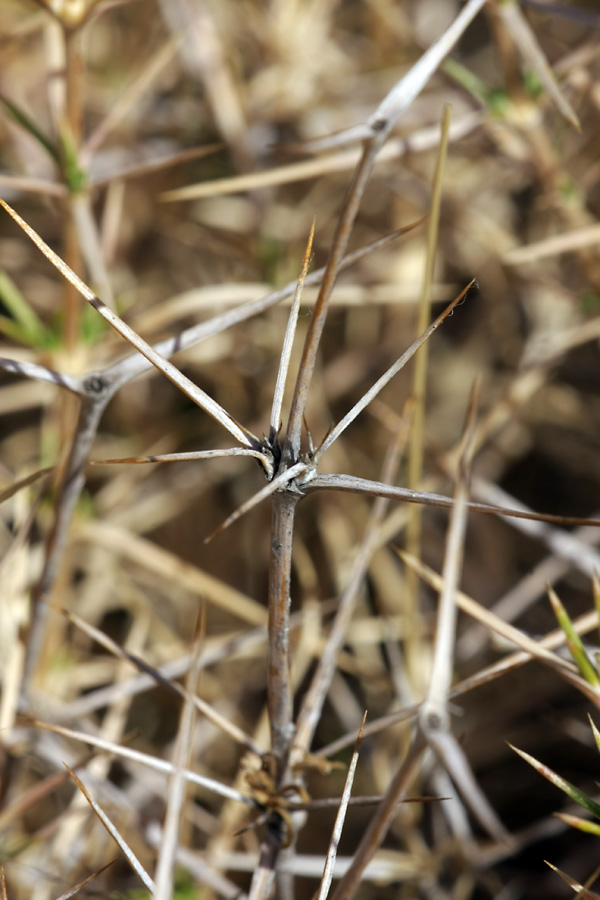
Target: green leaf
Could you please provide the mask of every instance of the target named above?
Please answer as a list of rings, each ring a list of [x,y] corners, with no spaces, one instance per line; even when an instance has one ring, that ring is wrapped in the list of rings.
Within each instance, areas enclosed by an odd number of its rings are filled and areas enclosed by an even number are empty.
[[[83,190],[87,183],[87,173],[79,165],[76,146],[69,132],[66,130],[61,133],[61,142],[64,167],[64,178],[69,192],[74,194]]]
[[[54,143],[42,132],[25,111],[16,105],[16,104],[0,94],[0,101],[9,115],[43,147],[55,163],[59,165],[60,159],[58,149]]]
[[[562,813],[555,813],[555,816],[568,825],[584,832],[600,836],[600,824],[592,821],[568,814]]]
[[[600,805],[593,800],[586,794],[529,754],[520,750],[509,743],[508,745],[540,774],[565,793],[574,801],[600,820]]]
[[[600,732],[592,719],[588,714],[588,717],[592,730],[598,752],[600,753]]]
[[[44,345],[47,337],[47,330],[37,314],[6,272],[0,270],[0,301],[13,318],[0,317],[0,330],[5,334],[26,345],[34,347]]]
[[[592,581],[593,591],[594,603],[598,618],[598,629],[600,635],[600,578],[597,572],[594,572]]]
[[[547,585],[548,596],[559,625],[565,634],[567,646],[583,677],[590,684],[596,688],[600,688],[600,679],[595,667],[585,651],[582,641],[573,624],[566,610],[555,591]]]

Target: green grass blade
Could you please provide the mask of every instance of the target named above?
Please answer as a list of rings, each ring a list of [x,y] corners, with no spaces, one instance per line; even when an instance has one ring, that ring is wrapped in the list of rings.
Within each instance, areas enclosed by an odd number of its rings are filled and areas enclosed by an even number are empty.
[[[520,750],[512,745],[508,744],[514,751],[533,767],[536,771],[569,796],[574,801],[600,820],[600,805],[593,800],[586,794],[529,754]]]
[[[0,301],[13,319],[3,317],[0,326],[2,332],[29,346],[38,346],[44,343],[46,335],[46,328],[34,310],[6,272],[0,271]]]
[[[600,679],[595,667],[587,655],[580,637],[574,628],[571,620],[565,608],[554,590],[549,585],[546,590],[559,625],[565,634],[568,648],[582,675],[588,683],[597,688],[600,687]]]
[[[57,165],[60,163],[60,159],[58,149],[46,135],[42,132],[25,111],[18,106],[12,101],[1,95],[0,96],[0,102],[11,117],[43,147]]]

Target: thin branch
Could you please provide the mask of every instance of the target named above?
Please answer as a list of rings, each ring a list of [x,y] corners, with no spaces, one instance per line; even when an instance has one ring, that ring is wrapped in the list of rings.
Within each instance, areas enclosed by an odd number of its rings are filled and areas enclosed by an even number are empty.
[[[377,545],[376,536],[378,528],[384,517],[390,501],[378,497],[373,504],[360,547],[355,556],[345,587],[338,604],[336,615],[323,650],[319,657],[311,683],[302,700],[296,723],[296,733],[292,750],[292,759],[302,758],[311,745],[336,668],[338,658],[354,609],[360,586],[363,582],[367,569]],[[382,480],[386,482],[394,479],[400,457],[408,435],[410,416],[406,411],[404,420],[387,454],[382,470]]]
[[[301,298],[309,267],[316,223],[316,219],[313,219],[301,270],[289,315],[279,366],[273,400],[270,423],[269,441],[273,444],[281,423],[281,413],[285,388],[291,355],[297,324]]]
[[[274,494],[298,476],[309,471],[308,466],[304,462],[299,462],[290,468],[283,471],[248,500],[239,507],[229,516],[208,536],[204,539],[204,543],[208,543],[225,530],[241,517],[260,503],[269,496]]]
[[[359,731],[345,782],[344,788],[328,849],[326,863],[318,893],[317,900],[326,900],[333,879],[333,869],[342,832],[354,780],[367,713],[365,711]]]
[[[426,746],[421,736],[417,735],[411,745],[389,786],[383,801],[369,823],[354,855],[351,863],[332,896],[332,900],[350,900],[357,888],[368,864],[382,843],[393,819],[397,812],[397,805],[405,796],[416,769],[421,760]]]
[[[268,667],[267,676],[268,707],[271,736],[271,749],[277,763],[277,785],[282,784],[287,768],[289,750],[294,731],[292,720],[292,704],[290,682],[289,635],[290,590],[293,534],[295,510],[301,495],[285,491],[276,493],[273,498],[271,563],[269,571]]]
[[[474,447],[475,423],[479,385],[477,381],[472,390],[459,460],[454,504],[450,518],[438,606],[436,635],[428,691],[419,711],[418,724],[425,738],[440,762],[453,779],[465,802],[482,826],[497,840],[506,841],[509,836],[476,781],[463,750],[451,732],[448,708],[448,697],[452,681],[457,611],[457,596],[462,566],[467,518],[471,464]]]
[[[463,290],[413,343],[402,355],[375,383],[336,426],[332,428],[314,455],[314,461],[316,465],[326,451],[354,420],[372,401],[391,380],[401,370],[417,351],[452,313],[455,307],[463,300],[470,289],[476,283],[474,279]]]
[[[120,834],[109,818],[99,805],[91,796],[77,775],[65,764],[67,771],[93,810],[113,839],[117,844],[125,856],[130,865],[153,896],[155,888],[154,883],[129,846]]]
[[[66,892],[61,895],[55,900],[70,900],[71,897],[78,893],[106,870],[114,864],[115,860],[110,860],[109,862],[79,882]]]
[[[185,768],[189,765],[193,737],[194,717],[194,700],[198,686],[200,671],[199,663],[201,646],[205,630],[205,606],[203,606],[199,620],[192,655],[192,661],[186,681],[185,694],[173,756],[174,771],[170,780],[163,829],[163,840],[160,846],[157,866],[155,871],[156,885],[155,900],[171,900],[173,893],[173,879],[186,791]]]
[[[160,197],[165,203],[261,190],[268,187],[308,180],[330,174],[354,169],[360,157],[360,149],[352,148],[320,157],[271,168],[263,171],[200,182],[165,192]],[[436,147],[439,140],[439,125],[423,127],[406,137],[393,138],[383,147],[376,160],[377,164],[400,158],[409,153],[419,153]],[[365,124],[356,129],[352,128],[334,135],[301,144],[299,149],[304,152],[311,152],[364,140],[372,135],[371,129]],[[459,140],[481,126],[485,114],[479,110],[469,112],[455,121],[450,130],[450,141]]]
[[[247,447],[256,448],[260,445],[259,439],[238,423],[215,401],[182,373],[143,339],[100,300],[93,292],[4,200],[0,199],[0,204],[38,247],[47,258],[104,319],[151,363],[179,388],[183,393],[224,427],[238,442]]]
[[[506,28],[524,63],[532,69],[538,77],[548,95],[560,113],[577,131],[581,132],[581,126],[578,118],[571,105],[561,91],[557,83],[553,72],[532,28],[527,21],[518,3],[496,3],[494,10]]]
[[[108,459],[91,461],[91,465],[98,466],[103,466],[127,464],[148,464],[199,460],[206,459],[240,456],[257,458],[265,470],[267,477],[272,477],[273,473],[272,461],[261,451],[235,447],[235,448],[201,451],[178,452],[165,454],[146,456]]]
[[[434,507],[451,509],[454,503],[453,499],[442,495],[421,491],[416,491],[342,474],[317,475],[311,480],[302,485],[302,493],[310,493],[317,490],[335,490],[354,493],[363,493],[411,503],[420,503]],[[510,518],[527,519],[565,526],[600,526],[600,520],[590,518],[553,515],[534,512],[528,512],[469,501],[467,505],[470,511]]]
[[[184,703],[191,703],[204,717],[228,736],[251,752],[260,757],[262,753],[262,749],[250,736],[194,693],[191,697],[188,689],[183,687],[177,682],[166,678],[159,670],[147,663],[135,654],[124,648],[99,629],[88,623],[75,614],[61,608],[59,612],[70,622],[115,656],[128,662],[138,670],[150,676],[155,683],[183,698]],[[193,665],[194,661],[193,656],[189,665]]]
[[[174,767],[170,762],[112,742],[88,733],[76,731],[65,727],[42,722],[34,719],[33,724],[39,727],[107,751],[122,759],[139,763],[157,771],[169,774],[173,773]],[[252,807],[255,803],[242,793],[215,780],[186,769],[185,776],[188,781],[227,799],[233,800]]]

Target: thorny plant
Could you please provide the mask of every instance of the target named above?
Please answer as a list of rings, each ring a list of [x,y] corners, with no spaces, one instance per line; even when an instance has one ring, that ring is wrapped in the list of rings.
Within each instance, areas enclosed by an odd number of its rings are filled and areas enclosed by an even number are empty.
[[[302,821],[295,815],[311,805],[304,781],[314,763],[310,748],[334,674],[357,593],[376,544],[369,536],[355,559],[327,644],[296,717],[293,711],[290,639],[290,592],[294,523],[299,500],[318,491],[333,490],[375,496],[368,534],[373,535],[390,499],[451,509],[445,564],[439,590],[438,628],[429,685],[424,701],[416,708],[405,708],[396,719],[416,717],[415,733],[347,871],[333,895],[337,900],[353,895],[428,749],[432,751],[457,785],[473,815],[500,845],[511,841],[476,782],[460,744],[452,734],[449,715],[456,613],[458,605],[581,688],[582,680],[561,659],[493,616],[478,609],[458,593],[466,518],[468,510],[550,524],[599,526],[599,520],[538,514],[469,500],[471,458],[476,448],[477,390],[473,391],[458,461],[455,498],[391,484],[406,431],[406,421],[390,453],[380,482],[349,474],[319,474],[318,467],[326,452],[462,302],[474,284],[467,285],[315,447],[310,436],[303,442],[306,406],[331,295],[341,269],[376,247],[348,255],[348,241],[371,171],[397,121],[415,99],[486,1],[469,0],[441,38],[428,49],[364,124],[334,137],[331,147],[360,141],[362,149],[323,271],[308,274],[315,224],[310,234],[298,283],[151,347],[76,275],[77,260],[59,257],[5,200],[0,203],[72,286],[134,348],[135,353],[105,369],[78,376],[8,359],[0,360],[3,370],[60,385],[78,397],[80,405],[71,446],[59,478],[54,517],[36,595],[36,612],[27,646],[28,660],[20,711],[37,712],[35,673],[43,648],[47,609],[66,542],[68,527],[85,480],[85,468],[103,411],[118,389],[152,365],[227,431],[239,447],[107,460],[103,464],[135,464],[245,456],[257,460],[268,483],[225,521],[211,539],[267,497],[272,501],[272,543],[268,589],[267,690],[270,736],[269,752],[197,698],[192,677],[179,693],[185,698],[180,737],[185,716],[194,706],[259,759],[259,769],[245,778],[251,797],[187,771],[184,752],[191,735],[191,720],[186,718],[187,743],[181,740],[181,755],[173,765],[145,762],[170,773],[174,781],[194,780],[217,793],[263,811],[267,827],[250,891],[252,898],[267,897],[276,873],[281,874],[280,891],[285,889],[285,861]],[[240,422],[168,360],[172,355],[263,311],[293,293],[293,298],[266,436],[260,437]],[[498,4],[498,10],[519,52],[527,58],[562,114],[574,125],[577,118],[556,85],[533,36],[515,4]],[[63,137],[62,162],[73,205],[73,219],[89,208],[79,195],[85,160],[103,135],[90,139],[78,157],[71,153],[81,140],[77,97],[71,97],[70,127]],[[93,807],[154,896],[169,896],[179,825],[175,822],[162,846],[156,881],[152,880],[92,798]],[[281,423],[285,389],[304,285],[317,282],[320,287],[299,363],[285,429]],[[73,42],[97,4],[77,8],[59,4],[53,11]],[[164,677],[133,654],[110,647],[153,679]],[[102,750],[115,751],[111,743],[86,734],[82,739]],[[28,476],[6,490],[4,498],[31,484],[35,476]],[[407,554],[406,563],[426,579],[435,577]],[[440,197],[444,153],[441,149],[435,190]],[[198,640],[189,670],[200,667],[202,656]],[[430,276],[435,245],[435,231],[430,230],[429,250]],[[429,229],[435,229],[440,205],[433,204]],[[597,690],[588,688],[586,696],[598,705]],[[62,734],[76,736],[77,732],[53,725]],[[84,631],[87,625],[71,615],[71,621]],[[447,137],[450,123],[447,115],[442,133]]]

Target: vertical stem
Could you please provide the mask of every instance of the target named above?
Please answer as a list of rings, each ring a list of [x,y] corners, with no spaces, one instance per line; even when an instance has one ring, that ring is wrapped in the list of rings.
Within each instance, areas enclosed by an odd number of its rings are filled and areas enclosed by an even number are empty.
[[[293,731],[289,662],[289,631],[290,585],[293,531],[295,510],[300,495],[296,496],[286,490],[273,494],[272,545],[269,579],[268,666],[267,682],[268,688],[268,705],[271,734],[271,748],[277,763],[277,778],[280,783],[285,773]]]
[[[73,177],[78,155],[82,131],[82,63],[80,49],[81,34],[79,30],[72,30],[64,26],[63,31],[65,69],[65,106],[63,116],[59,126],[62,132],[63,168],[63,177],[69,191],[65,203],[63,242],[63,258],[73,271],[81,275],[82,259],[79,238],[73,212]],[[71,356],[77,348],[82,305],[76,289],[68,282],[65,286],[65,311],[64,340],[67,353]]]
[[[431,301],[437,246],[443,183],[443,176],[448,146],[451,108],[446,104],[443,111],[440,144],[438,150],[435,169],[427,238],[427,253],[417,327],[417,336],[424,331],[431,316]],[[414,412],[408,464],[408,487],[418,490],[422,475],[425,413],[425,400],[429,344],[425,344],[416,355],[413,388]],[[419,579],[411,569],[407,573],[407,585],[405,593],[405,613],[410,630],[406,648],[407,666],[411,687],[416,694],[421,694],[423,647],[415,636],[418,632],[419,596]],[[411,509],[407,530],[406,548],[411,555],[420,558],[422,509],[420,504]]]
[[[317,353],[326,318],[329,300],[337,278],[363,194],[380,146],[378,140],[370,140],[364,143],[362,155],[354,174],[337,227],[313,314],[305,342],[292,401],[283,456],[290,465],[297,461],[300,449],[300,435],[308,392],[316,360]]]

